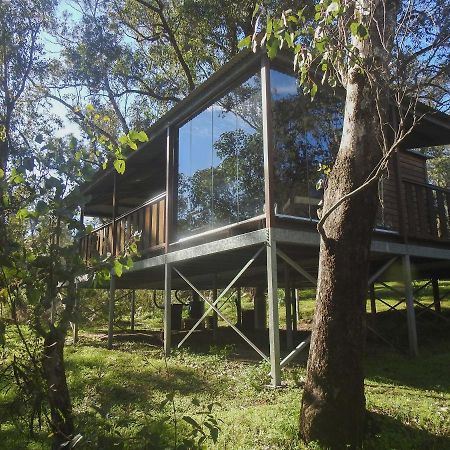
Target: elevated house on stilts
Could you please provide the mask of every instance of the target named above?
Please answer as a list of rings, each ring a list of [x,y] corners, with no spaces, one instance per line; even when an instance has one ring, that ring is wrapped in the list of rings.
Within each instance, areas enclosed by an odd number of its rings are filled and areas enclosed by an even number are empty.
[[[175,290],[190,290],[206,303],[206,308],[191,325],[192,330],[197,329],[206,315],[218,316],[231,327],[263,358],[270,362],[273,385],[280,385],[282,367],[307,345],[308,338],[293,343],[292,331],[295,325],[295,288],[316,284],[319,247],[319,237],[316,227],[322,192],[316,185],[324,176],[321,170],[331,164],[340,142],[343,116],[343,98],[320,91],[312,103],[300,90],[288,60],[281,57],[270,62],[264,54],[243,51],[157,121],[148,131],[149,141],[127,158],[125,175],[119,175],[112,168],[102,172],[82,190],[89,200],[84,206],[84,216],[100,217],[109,221],[82,238],[79,249],[87,260],[93,255],[120,252],[132,234],[139,231],[138,256],[131,270],[111,279],[110,296],[109,347],[113,342],[115,289],[157,289],[165,291],[164,346],[166,355],[171,352],[172,316]],[[406,309],[410,353],[418,352],[415,312],[420,303],[415,300],[412,280],[423,280],[432,284],[435,292],[435,313],[440,314],[438,279],[450,279],[450,191],[428,183],[425,159],[419,148],[450,144],[450,119],[444,114],[431,110],[420,122],[392,159],[389,171],[380,188],[380,210],[371,248],[371,274],[368,289],[374,310],[376,300],[372,284],[378,281],[402,281]],[[268,307],[269,352],[267,356],[246,334],[244,327],[234,324],[222,313],[220,306],[231,289],[250,286],[267,288],[267,298],[254,307],[265,309],[259,316],[264,323]],[[280,356],[278,288],[285,288],[287,354]],[[192,334],[187,330],[179,346]],[[212,290],[213,296],[205,296],[204,290]]]

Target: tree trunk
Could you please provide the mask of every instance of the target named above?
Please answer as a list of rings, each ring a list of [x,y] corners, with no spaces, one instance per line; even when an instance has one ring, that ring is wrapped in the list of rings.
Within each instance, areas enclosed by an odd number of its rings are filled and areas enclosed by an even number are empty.
[[[325,240],[321,239],[315,316],[304,392],[301,405],[300,436],[306,442],[317,441],[331,449],[352,448],[362,448],[365,420],[365,407],[363,361],[365,330],[365,312],[364,303],[367,295],[368,269],[371,239],[378,205],[377,183],[373,183],[366,189],[347,200],[332,213],[324,223]],[[324,196],[324,213],[340,199],[364,183],[382,156],[381,137],[381,122],[377,114],[377,90],[367,77],[355,68],[349,71],[346,88],[346,101],[343,132],[340,148]],[[374,55],[380,63],[375,49],[382,53],[376,39],[368,39],[371,44],[361,42],[359,50],[362,56]]]
[[[63,350],[64,352],[65,335],[62,331],[52,326],[45,338],[44,343],[43,368],[48,394],[48,399],[51,411],[51,423],[53,434],[52,450],[60,449],[61,445],[72,439],[74,434],[74,427],[71,402],[66,379]]]

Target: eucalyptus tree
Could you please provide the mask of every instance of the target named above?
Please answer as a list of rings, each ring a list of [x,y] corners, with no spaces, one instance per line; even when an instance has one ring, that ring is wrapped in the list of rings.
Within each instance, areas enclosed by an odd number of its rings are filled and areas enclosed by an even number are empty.
[[[18,155],[20,146],[19,142],[26,145],[26,140],[23,136],[23,118],[21,112],[27,104],[25,99],[30,82],[34,78],[38,76],[42,69],[43,46],[39,38],[41,30],[50,25],[55,2],[54,0],[18,0],[13,2],[8,0],[1,0],[0,5],[0,228],[0,247],[6,247],[6,233],[4,227],[8,210],[8,195],[5,185],[5,177],[10,159]]]
[[[256,8],[255,34],[245,38],[240,45],[265,46],[270,57],[275,56],[281,47],[292,51],[293,64],[305,91],[313,100],[321,85],[326,83],[333,88],[340,84],[346,92],[342,138],[325,190],[323,211],[317,227],[321,237],[316,309],[306,379],[301,408],[300,435],[306,442],[317,441],[330,448],[361,448],[363,439],[365,419],[363,356],[365,310],[363,306],[367,293],[369,251],[378,204],[377,182],[386,172],[389,160],[421,119],[417,103],[424,100],[443,109],[448,105],[449,51],[449,3],[441,0],[407,1],[360,0],[356,1],[322,0],[305,6],[299,10],[289,9],[276,17],[261,5]]]

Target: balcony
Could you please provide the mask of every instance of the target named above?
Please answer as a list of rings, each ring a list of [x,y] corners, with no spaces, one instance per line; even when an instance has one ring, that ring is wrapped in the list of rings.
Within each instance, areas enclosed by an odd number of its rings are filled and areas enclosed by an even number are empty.
[[[137,248],[140,255],[145,255],[151,252],[163,248],[165,244],[165,216],[166,194],[164,193],[155,197],[136,208],[118,217],[114,220],[95,229],[80,239],[80,251],[83,258],[87,260],[96,255],[103,256],[115,253],[116,255],[121,253],[132,236],[137,233],[141,236],[137,243]],[[115,225],[116,239],[115,252],[113,252],[113,231]]]
[[[450,190],[442,188],[432,185],[403,180],[403,192],[405,208],[406,212],[405,223],[406,232],[409,237],[417,239],[437,241],[450,241]]]

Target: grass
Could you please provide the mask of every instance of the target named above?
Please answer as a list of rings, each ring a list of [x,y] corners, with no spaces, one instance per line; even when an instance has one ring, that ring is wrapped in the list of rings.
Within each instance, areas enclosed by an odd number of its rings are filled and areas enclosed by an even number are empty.
[[[278,389],[267,388],[269,367],[235,346],[202,346],[207,351],[181,350],[165,360],[159,348],[140,342],[119,342],[113,351],[105,350],[105,342],[93,333],[81,333],[80,344],[66,347],[66,366],[78,431],[84,436],[77,449],[155,449],[174,448],[175,440],[179,443],[183,437],[192,437],[193,428],[183,416],[194,418],[209,437],[209,430],[203,423],[208,405],[212,405],[212,416],[219,420],[220,431],[216,445],[210,438],[205,443],[205,449],[306,449],[297,439],[298,422],[302,384],[305,374],[305,356],[283,371],[285,387]],[[419,336],[429,336],[418,358],[414,360],[379,343],[370,343],[366,361],[366,400],[369,413],[368,432],[364,449],[450,449],[450,345],[447,326],[442,321],[444,332],[432,334],[442,324],[430,318],[419,330]],[[24,425],[7,417],[0,427],[0,449],[49,449],[49,437],[44,431],[32,439],[28,437]],[[379,322],[404,320],[402,313],[389,315],[380,314]],[[14,391],[0,393],[0,406],[11,399]],[[312,301],[304,299],[302,312],[311,310]],[[173,401],[166,402],[168,393],[173,395]]]

